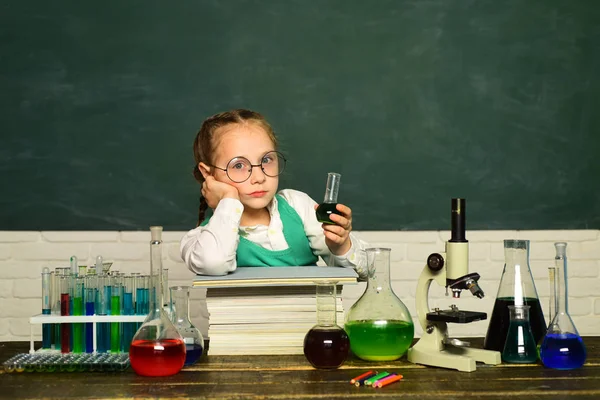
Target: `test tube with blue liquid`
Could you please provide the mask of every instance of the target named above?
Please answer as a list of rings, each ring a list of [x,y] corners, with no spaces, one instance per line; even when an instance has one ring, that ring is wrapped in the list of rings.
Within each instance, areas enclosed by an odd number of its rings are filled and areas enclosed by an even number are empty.
[[[100,274],[98,277],[98,291],[96,307],[95,311],[97,315],[110,315],[111,290],[110,277],[104,274]],[[97,323],[97,352],[104,353],[110,351],[110,323]]]
[[[51,315],[51,280],[52,276],[50,271],[48,267],[44,267],[42,274],[42,315]],[[53,328],[52,324],[42,324],[42,348],[46,349],[50,349],[52,346],[52,333]]]
[[[135,315],[146,315],[149,313],[148,300],[149,292],[148,285],[149,285],[148,281],[149,277],[145,275],[135,277],[136,281],[136,302]],[[136,331],[140,327],[142,323],[136,323]]]
[[[90,316],[95,314],[95,306],[97,294],[97,276],[94,274],[88,274],[85,278],[85,312],[86,316]],[[93,353],[93,323],[87,323],[85,328],[86,338],[85,344],[86,350],[85,348],[86,353]]]

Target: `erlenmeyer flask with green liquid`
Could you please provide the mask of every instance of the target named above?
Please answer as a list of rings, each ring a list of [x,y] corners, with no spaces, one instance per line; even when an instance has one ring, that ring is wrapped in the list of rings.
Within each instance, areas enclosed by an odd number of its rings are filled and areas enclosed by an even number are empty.
[[[393,291],[390,282],[390,248],[370,248],[366,249],[368,264],[368,278],[366,290],[356,303],[350,309],[346,317],[345,329],[350,339],[350,346],[353,353],[361,359],[373,361],[383,361],[396,360],[404,355],[412,343],[414,336],[414,325],[410,313],[406,307]]]
[[[151,271],[150,278],[153,282],[150,291],[150,299],[151,303],[150,312],[142,325],[136,333],[132,341],[129,352],[131,366],[137,374],[145,376],[168,376],[178,373],[184,365],[186,354],[186,347],[182,337],[168,317],[163,307],[163,293],[161,236],[162,227],[153,226],[151,230]]]

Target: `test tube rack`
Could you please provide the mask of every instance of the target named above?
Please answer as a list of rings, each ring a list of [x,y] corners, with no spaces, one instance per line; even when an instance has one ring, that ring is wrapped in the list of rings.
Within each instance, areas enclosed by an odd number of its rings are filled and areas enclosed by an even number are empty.
[[[93,353],[97,352],[97,323],[124,322],[144,322],[146,315],[101,315],[79,316],[59,316],[55,315],[39,314],[29,318],[30,326],[30,348],[29,353],[32,354],[36,352],[34,348],[33,329],[33,325],[44,324],[78,323],[93,323]],[[53,350],[40,349],[40,351],[49,352]]]

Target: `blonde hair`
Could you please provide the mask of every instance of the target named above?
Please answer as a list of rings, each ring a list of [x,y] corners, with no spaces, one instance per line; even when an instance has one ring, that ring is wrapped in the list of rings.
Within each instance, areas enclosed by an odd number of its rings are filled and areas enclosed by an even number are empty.
[[[196,180],[202,185],[204,178],[198,168],[200,162],[211,165],[214,163],[214,156],[216,148],[218,145],[218,133],[219,129],[232,124],[241,124],[254,123],[261,127],[268,135],[276,149],[278,144],[275,134],[271,126],[261,114],[250,110],[242,109],[237,109],[216,114],[207,118],[203,123],[195,138],[193,145],[193,150],[195,162],[193,173]],[[205,199],[200,194],[200,201],[198,215],[198,226],[204,219],[208,205]]]

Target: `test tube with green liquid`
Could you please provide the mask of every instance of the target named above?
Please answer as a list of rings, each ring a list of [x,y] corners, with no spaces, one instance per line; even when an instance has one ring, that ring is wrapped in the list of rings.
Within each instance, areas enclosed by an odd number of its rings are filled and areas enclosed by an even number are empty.
[[[82,276],[78,276],[74,278],[73,305],[73,310],[72,315],[77,316],[84,316],[84,298],[85,278]],[[72,353],[83,353],[85,350],[85,344],[84,323],[75,323],[73,326],[73,346]]]
[[[121,311],[122,305],[121,306],[122,296],[121,294],[122,290],[122,277],[118,275],[112,277],[111,310],[111,315],[121,315]],[[110,349],[111,353],[117,353],[121,351],[120,339],[121,339],[120,332],[121,334],[121,323],[117,322],[111,322]]]

